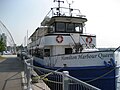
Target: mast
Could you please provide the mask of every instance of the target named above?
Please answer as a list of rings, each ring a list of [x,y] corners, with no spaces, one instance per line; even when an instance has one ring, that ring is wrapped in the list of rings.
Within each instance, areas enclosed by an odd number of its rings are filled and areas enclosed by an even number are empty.
[[[74,10],[72,9],[71,8],[71,4],[75,3],[74,2],[73,0],[71,3],[67,1],[69,0],[66,0],[66,1],[69,6],[69,15],[72,16],[72,13],[70,13]]]
[[[54,2],[58,2],[58,6],[57,11],[58,9],[58,14],[56,15],[60,16],[61,15],[60,12],[60,4],[61,2],[64,3],[64,1],[56,0],[54,0]]]

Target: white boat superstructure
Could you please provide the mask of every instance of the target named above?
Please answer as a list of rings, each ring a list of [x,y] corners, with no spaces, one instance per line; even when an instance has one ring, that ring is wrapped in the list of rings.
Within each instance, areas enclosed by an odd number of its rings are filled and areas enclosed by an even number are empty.
[[[65,65],[69,67],[88,66],[99,66],[104,65],[104,61],[108,62],[111,59],[109,58],[113,58],[113,53],[111,52],[96,52],[99,51],[96,47],[96,35],[88,34],[84,33],[85,22],[88,20],[82,15],[77,15],[76,17],[70,16],[56,16],[56,15],[49,18],[47,15],[41,24],[42,26],[36,29],[36,31],[31,35],[30,40],[31,38],[31,43],[27,46],[32,50],[32,54],[34,54],[39,58],[44,58],[44,65],[55,67],[60,67]],[[101,60],[101,57],[104,57],[104,60]],[[88,52],[93,52],[91,53],[86,53]],[[42,62],[41,61],[42,59],[38,61]],[[53,8],[51,11],[53,12]]]

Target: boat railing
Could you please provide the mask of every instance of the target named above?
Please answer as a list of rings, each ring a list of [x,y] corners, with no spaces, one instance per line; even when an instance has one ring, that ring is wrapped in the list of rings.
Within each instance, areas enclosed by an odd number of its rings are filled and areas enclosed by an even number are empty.
[[[66,16],[79,17],[85,17],[85,15],[82,15],[79,9],[75,9],[63,7],[57,8],[59,7],[53,7],[55,8],[51,8],[51,9],[45,17],[46,18],[50,18],[54,16]]]
[[[114,52],[119,51],[120,51],[119,48],[120,50],[120,46],[118,47],[114,50]]]
[[[68,71],[65,71],[61,72],[59,71],[65,67],[60,68],[56,70],[52,70],[39,67],[33,65],[33,58],[25,59],[24,57],[24,76],[26,79],[27,86],[27,90],[32,90],[32,86],[31,79],[32,77],[32,83],[34,80],[34,82],[38,81],[37,83],[40,81],[38,80],[43,80],[48,86],[51,90],[102,90],[98,88],[87,83],[77,79],[77,78],[70,76]],[[32,73],[33,69],[34,70],[39,74],[37,76],[33,76]]]

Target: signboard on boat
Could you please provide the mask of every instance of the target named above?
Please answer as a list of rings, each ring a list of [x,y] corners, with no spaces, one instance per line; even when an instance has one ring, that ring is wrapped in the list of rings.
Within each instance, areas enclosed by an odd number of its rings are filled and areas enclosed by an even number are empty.
[[[61,57],[62,60],[66,60],[75,59],[102,59],[103,60],[105,58],[112,58],[113,57],[113,53],[105,53],[99,52],[101,53],[87,53],[81,54],[77,54],[73,55],[75,54],[71,55],[65,55]]]
[[[113,59],[114,61],[114,53],[111,51],[106,51],[102,52],[96,51],[98,52],[88,52],[76,54],[63,55],[55,56],[50,57],[49,63],[54,64],[53,66],[58,67],[64,66],[62,65],[65,64],[69,67],[79,67],[82,66],[80,67],[87,66],[101,66],[105,65],[104,62],[105,62],[109,63],[110,59]]]

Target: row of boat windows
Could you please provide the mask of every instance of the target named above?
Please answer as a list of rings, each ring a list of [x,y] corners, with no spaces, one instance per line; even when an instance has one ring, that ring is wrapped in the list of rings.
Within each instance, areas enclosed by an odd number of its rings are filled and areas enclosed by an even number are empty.
[[[81,24],[68,23],[56,22],[58,23],[54,23],[53,26],[53,31],[60,32],[78,32],[82,33],[83,31],[83,25]]]
[[[62,22],[57,22],[53,24],[52,26],[48,27],[48,31],[47,31],[49,33],[59,32],[59,33],[83,33],[83,26],[82,23],[76,24],[75,23],[65,23],[65,22],[62,23]],[[39,34],[41,35],[39,32],[36,32],[36,34],[34,34],[34,36],[31,37],[31,40],[34,41],[36,40],[37,35],[39,36]],[[35,30],[38,30],[39,28]],[[38,33],[38,34],[37,34]]]
[[[36,49],[32,49],[29,51],[30,55],[32,55],[40,58],[47,57],[51,56],[50,51],[51,53],[50,49],[43,49],[45,50],[37,48]],[[65,53],[63,54],[71,54],[72,52],[72,48],[65,48]]]

